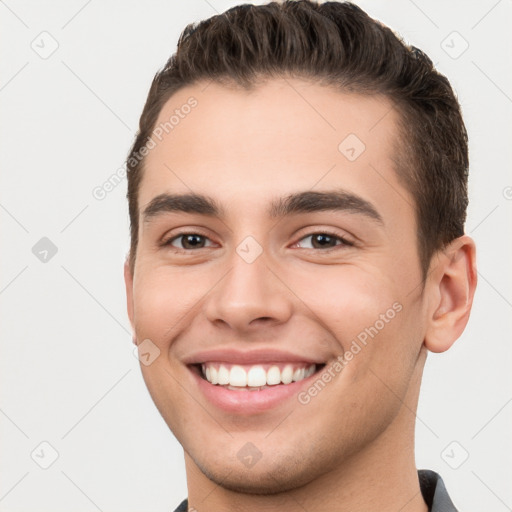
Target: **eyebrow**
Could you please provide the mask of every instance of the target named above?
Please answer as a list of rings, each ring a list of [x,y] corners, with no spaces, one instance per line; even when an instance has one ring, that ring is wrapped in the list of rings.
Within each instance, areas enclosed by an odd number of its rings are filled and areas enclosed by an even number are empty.
[[[362,215],[380,224],[384,224],[382,217],[371,203],[360,196],[344,190],[335,190],[325,192],[307,191],[295,193],[279,198],[271,203],[267,213],[270,218],[280,218],[302,213],[309,213],[323,211],[344,211]],[[152,199],[147,205],[142,213],[143,222],[146,223],[166,213],[173,212],[189,213],[221,218],[225,218],[225,211],[217,201],[211,197],[205,195],[193,193],[185,194],[171,194],[163,193]]]

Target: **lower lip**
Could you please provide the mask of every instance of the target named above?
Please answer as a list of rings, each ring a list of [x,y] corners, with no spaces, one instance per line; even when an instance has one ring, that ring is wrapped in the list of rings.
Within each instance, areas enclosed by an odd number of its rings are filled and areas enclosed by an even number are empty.
[[[305,379],[287,384],[271,386],[262,390],[251,391],[247,389],[243,389],[239,391],[226,388],[219,385],[213,385],[199,375],[195,371],[190,370],[196,381],[199,388],[206,398],[208,402],[212,403],[217,407],[227,412],[242,414],[252,414],[266,411],[275,407],[299,393],[301,389],[309,384],[310,380],[317,377],[317,372]]]

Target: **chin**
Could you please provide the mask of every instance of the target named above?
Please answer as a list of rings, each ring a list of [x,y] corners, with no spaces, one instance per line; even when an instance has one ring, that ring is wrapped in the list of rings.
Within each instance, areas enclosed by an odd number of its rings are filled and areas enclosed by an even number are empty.
[[[318,452],[314,458],[305,456],[303,452],[294,456],[287,456],[283,454],[279,457],[271,454],[267,459],[264,455],[253,467],[247,467],[239,461],[235,453],[231,462],[215,460],[199,460],[193,457],[194,463],[207,478],[221,487],[239,493],[257,495],[274,495],[300,488],[319,477],[322,473],[330,471],[325,459]]]
[[[296,472],[289,470],[285,473],[277,471],[268,471],[264,469],[256,472],[255,468],[240,471],[239,467],[232,468],[201,468],[204,474],[214,483],[226,489],[239,493],[257,495],[273,495],[299,488],[312,480],[310,473],[307,477]]]

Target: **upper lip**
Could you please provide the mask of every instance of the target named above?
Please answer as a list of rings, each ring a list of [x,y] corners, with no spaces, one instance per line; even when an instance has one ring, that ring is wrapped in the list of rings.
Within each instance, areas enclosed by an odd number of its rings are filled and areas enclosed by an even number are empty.
[[[276,362],[304,362],[312,364],[323,364],[326,360],[321,360],[316,357],[312,357],[274,349],[255,349],[249,350],[227,349],[211,349],[198,352],[184,358],[183,362],[188,365],[209,362],[224,362],[234,364],[252,364]]]

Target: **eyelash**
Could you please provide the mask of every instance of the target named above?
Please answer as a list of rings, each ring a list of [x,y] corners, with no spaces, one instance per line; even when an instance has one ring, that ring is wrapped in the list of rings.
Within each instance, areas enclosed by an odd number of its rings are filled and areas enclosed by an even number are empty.
[[[325,235],[338,240],[342,243],[336,245],[333,247],[329,247],[325,249],[305,249],[309,250],[327,252],[334,250],[339,247],[351,247],[355,244],[344,237],[328,230],[323,230],[321,231],[316,231],[308,234],[300,238],[294,245],[307,238],[317,235]],[[170,247],[177,252],[182,253],[187,253],[195,250],[193,249],[184,249],[172,246],[172,242],[182,237],[193,235],[201,237],[209,240],[209,238],[201,233],[191,232],[182,232],[162,242],[161,246],[166,247]],[[201,247],[198,249],[203,249],[207,247]]]

